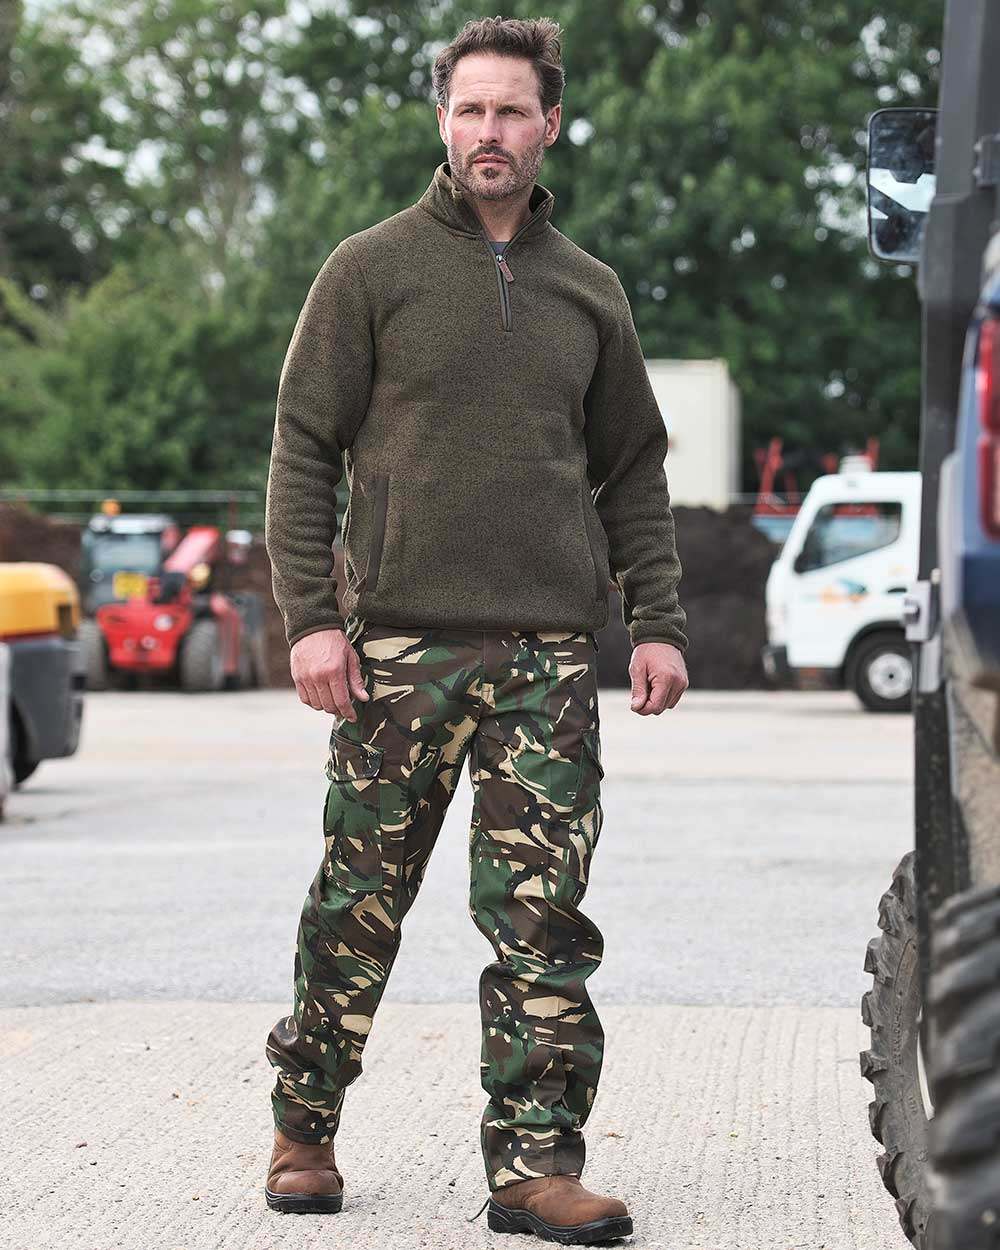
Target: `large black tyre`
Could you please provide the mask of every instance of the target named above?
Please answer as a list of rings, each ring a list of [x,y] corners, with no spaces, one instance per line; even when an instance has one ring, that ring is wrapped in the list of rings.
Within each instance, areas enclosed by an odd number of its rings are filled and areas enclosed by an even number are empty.
[[[907,712],[912,710],[914,678],[910,644],[902,633],[897,631],[886,631],[867,635],[853,650],[848,660],[845,673],[845,684],[852,689],[867,710],[878,712]]]
[[[861,1053],[861,1074],[873,1084],[874,1098],[869,1104],[869,1123],[874,1137],[886,1150],[876,1159],[882,1181],[894,1200],[902,1231],[915,1246],[924,1247],[930,1204],[926,1172],[928,1119],[930,1110],[922,1077],[919,1038],[921,1006],[913,860],[912,850],[903,857],[893,874],[892,883],[880,901],[878,911],[880,934],[869,942],[863,967],[873,975],[873,986],[861,997],[861,1017],[871,1031],[871,1047]]]
[[[183,690],[192,692],[221,690],[225,679],[222,655],[221,636],[216,621],[211,618],[201,618],[194,621],[183,642],[179,663],[180,683]]]
[[[237,678],[237,689],[250,689],[256,686],[254,657],[252,643],[245,626],[241,631],[240,651]]]
[[[936,1104],[929,1138],[929,1183],[933,1206],[929,1250],[996,1250],[1000,1245],[1000,886],[963,892],[948,900],[931,918],[928,996],[930,1052],[929,1080]]]
[[[28,740],[18,713],[12,709],[9,724],[9,733],[8,744],[10,768],[14,787],[18,786],[32,775],[38,767],[40,761],[29,756],[28,751]]]
[[[85,689],[95,691],[107,690],[109,683],[109,670],[106,641],[96,619],[89,618],[80,621],[78,628],[78,638],[82,648],[85,664]]]
[[[233,675],[230,684],[235,689],[260,688],[268,683],[268,667],[265,631],[265,616],[262,601],[257,593],[246,591],[234,592],[229,596],[239,610],[241,618],[241,636],[240,653],[237,673]]]

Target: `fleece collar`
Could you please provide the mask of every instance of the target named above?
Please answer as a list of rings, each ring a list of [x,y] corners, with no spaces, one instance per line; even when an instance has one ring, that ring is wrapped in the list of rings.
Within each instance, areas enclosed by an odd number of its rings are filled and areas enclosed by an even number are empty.
[[[430,183],[416,203],[448,229],[467,235],[481,235],[484,226],[466,192],[453,181],[449,164],[445,161],[437,166]],[[528,205],[531,216],[518,233],[519,240],[535,236],[547,229],[549,217],[554,205],[554,194],[536,181],[531,192]]]

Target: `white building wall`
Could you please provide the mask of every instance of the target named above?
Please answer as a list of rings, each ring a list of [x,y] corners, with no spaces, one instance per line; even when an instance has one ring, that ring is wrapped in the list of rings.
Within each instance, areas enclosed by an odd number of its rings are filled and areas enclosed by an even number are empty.
[[[724,360],[693,360],[647,359],[646,364],[652,387],[668,431],[669,445],[665,466],[672,504],[704,505],[723,510],[740,488],[741,442],[740,398]]]

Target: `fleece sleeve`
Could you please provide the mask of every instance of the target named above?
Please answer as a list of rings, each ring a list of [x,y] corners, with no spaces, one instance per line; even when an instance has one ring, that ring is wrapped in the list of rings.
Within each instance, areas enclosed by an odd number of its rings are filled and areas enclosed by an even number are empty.
[[[611,569],[622,594],[623,618],[633,646],[646,641],[668,642],[686,651],[686,615],[677,598],[681,569],[675,543],[675,529],[664,465],[668,444],[667,432],[652,389],[628,300],[618,277],[614,275],[598,360],[584,399],[588,476],[596,492],[594,502],[609,541]]]
[[[343,450],[350,446],[367,411],[371,393],[374,356],[370,314],[364,275],[346,239],[330,254],[311,285],[295,325],[280,375],[265,505],[265,544],[271,563],[274,598],[282,614],[289,647],[308,633],[345,626],[337,604],[333,549],[337,526],[337,487],[343,475]]]

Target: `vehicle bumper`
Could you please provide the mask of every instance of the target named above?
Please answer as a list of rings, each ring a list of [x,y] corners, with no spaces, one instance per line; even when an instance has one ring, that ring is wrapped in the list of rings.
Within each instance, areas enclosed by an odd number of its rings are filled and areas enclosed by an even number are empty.
[[[793,673],[788,664],[787,651],[786,646],[766,644],[761,650],[761,659],[764,672],[769,681],[776,686],[787,687],[794,684]]]
[[[72,755],[78,747],[82,720],[85,679],[81,646],[77,641],[56,636],[52,637],[8,640],[11,661],[10,684],[11,699],[18,712],[25,733],[28,756],[35,761]]]
[[[794,667],[789,664],[786,646],[765,645],[761,652],[762,664],[765,674],[772,685],[781,688],[814,690],[838,689],[843,687],[843,675],[841,669],[815,666],[805,667]]]

